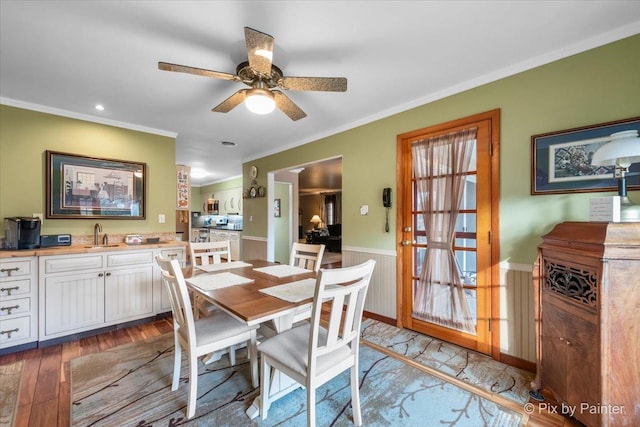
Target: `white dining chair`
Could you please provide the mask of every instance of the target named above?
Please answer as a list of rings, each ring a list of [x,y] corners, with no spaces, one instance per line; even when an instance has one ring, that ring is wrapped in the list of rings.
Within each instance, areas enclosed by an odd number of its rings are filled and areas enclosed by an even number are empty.
[[[292,248],[290,255],[290,265],[318,272],[320,268],[325,248],[325,244],[310,244],[294,242]]]
[[[257,326],[249,326],[245,323],[238,320],[221,310],[217,310],[208,316],[198,319],[194,318],[187,286],[178,261],[165,259],[158,255],[155,259],[162,269],[162,279],[169,292],[173,314],[175,355],[174,360],[174,369],[172,383],[172,391],[177,390],[179,385],[182,354],[182,348],[187,352],[189,375],[189,382],[187,411],[187,418],[192,418],[195,413],[197,397],[198,357],[238,344],[246,342],[250,363],[252,385],[258,388],[258,363],[256,345],[256,332]],[[235,354],[230,351],[231,364],[235,366]]]
[[[199,266],[231,261],[231,249],[229,240],[225,240],[223,241],[201,242],[190,242],[189,245],[191,261],[193,268],[195,269]]]
[[[307,398],[307,426],[315,427],[316,389],[350,367],[351,401],[354,425],[362,425],[360,406],[358,373],[359,344],[360,328],[365,299],[368,287],[375,264],[373,259],[357,266],[334,269],[321,270],[317,279],[310,322],[306,322],[299,326],[292,328],[262,342],[258,347],[261,354],[261,381],[260,412],[261,418],[265,419],[271,403],[270,390],[271,368],[277,369],[306,388]],[[328,323],[326,327],[320,326],[321,315],[323,304],[330,307]]]

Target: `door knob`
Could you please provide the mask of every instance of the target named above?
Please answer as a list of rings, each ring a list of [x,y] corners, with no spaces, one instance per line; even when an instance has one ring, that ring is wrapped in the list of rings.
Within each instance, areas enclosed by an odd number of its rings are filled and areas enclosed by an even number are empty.
[[[413,243],[412,242],[411,240],[403,240],[402,242],[401,240],[401,245],[404,246],[409,246]]]

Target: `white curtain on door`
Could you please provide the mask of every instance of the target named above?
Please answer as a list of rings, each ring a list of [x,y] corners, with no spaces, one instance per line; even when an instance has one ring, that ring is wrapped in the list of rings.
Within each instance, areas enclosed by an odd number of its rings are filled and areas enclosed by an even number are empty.
[[[475,326],[469,305],[465,297],[463,285],[456,262],[454,250],[456,221],[460,210],[466,176],[474,150],[477,128],[465,130],[412,143],[413,175],[415,180],[418,200],[424,211],[423,219],[427,238],[427,247],[419,280],[414,290],[413,317],[465,332],[475,334]]]

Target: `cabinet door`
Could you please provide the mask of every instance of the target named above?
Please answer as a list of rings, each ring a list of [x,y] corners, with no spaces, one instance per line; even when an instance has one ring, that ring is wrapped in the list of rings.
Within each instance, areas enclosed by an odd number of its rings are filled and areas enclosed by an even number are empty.
[[[230,231],[229,236],[231,251],[231,260],[235,261],[240,259],[240,237],[239,233],[235,232],[231,232]]]
[[[119,270],[110,270],[105,273],[105,318],[106,322],[118,321],[143,317],[147,315],[153,314],[153,268],[150,264],[149,266],[144,266]]]
[[[546,304],[543,313],[541,346],[542,354],[541,367],[542,365],[543,386],[551,389],[558,399],[562,399],[566,398],[566,350],[564,326],[565,318],[560,311],[550,304]]]
[[[104,324],[104,280],[102,272],[92,272],[45,278],[44,282],[45,290],[45,296],[44,300],[45,308],[41,315],[45,315],[45,331],[41,331],[41,338],[61,333],[71,332],[78,330],[88,329],[92,326]]]
[[[579,408],[581,404],[586,402],[594,404],[600,401],[600,373],[598,335],[598,326],[594,322],[590,322],[578,316],[567,314],[565,320],[565,345],[567,349],[566,392],[566,402],[570,405]],[[578,410],[575,417],[587,425],[600,425],[600,416],[585,410]]]

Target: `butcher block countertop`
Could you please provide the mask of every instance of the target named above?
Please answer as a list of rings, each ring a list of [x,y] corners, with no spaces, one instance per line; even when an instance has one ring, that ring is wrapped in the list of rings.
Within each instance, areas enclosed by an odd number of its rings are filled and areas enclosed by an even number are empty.
[[[74,244],[70,246],[58,246],[45,248],[14,250],[0,250],[0,258],[9,258],[39,256],[61,255],[80,254],[87,254],[99,252],[109,252],[164,248],[181,246],[188,247],[188,242],[173,240],[171,241],[161,241],[157,243],[128,244],[122,243],[116,243],[104,245],[80,244]]]

